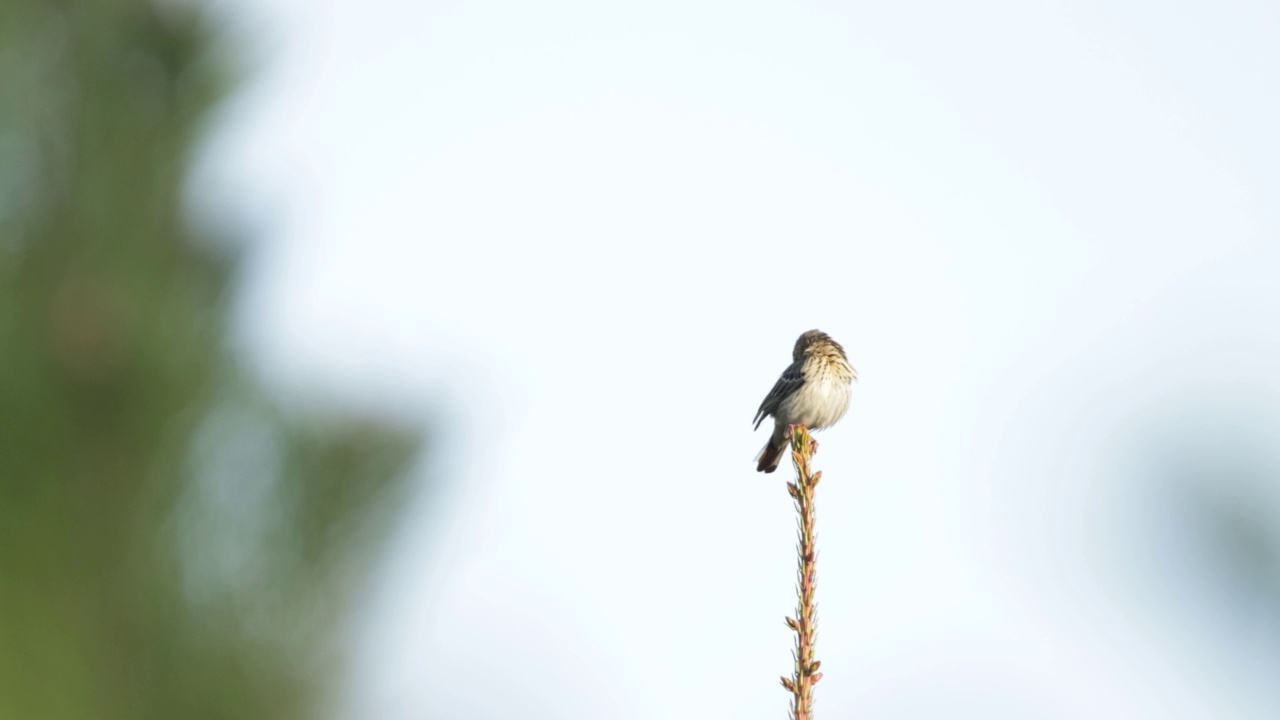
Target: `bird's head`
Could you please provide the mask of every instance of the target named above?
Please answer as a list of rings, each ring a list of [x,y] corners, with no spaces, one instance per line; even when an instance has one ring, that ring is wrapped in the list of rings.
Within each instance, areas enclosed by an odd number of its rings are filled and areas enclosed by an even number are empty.
[[[815,329],[806,332],[799,336],[793,350],[793,360],[798,360],[807,355],[811,355],[816,352],[828,353],[833,350],[844,358],[843,348],[827,334],[819,330]]]

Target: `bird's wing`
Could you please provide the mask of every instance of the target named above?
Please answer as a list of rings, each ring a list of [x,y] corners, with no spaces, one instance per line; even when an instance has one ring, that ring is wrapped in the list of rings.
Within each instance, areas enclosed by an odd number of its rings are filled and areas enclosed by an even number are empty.
[[[805,381],[803,375],[800,362],[795,362],[785,370],[775,385],[763,401],[753,421],[756,430],[766,417],[776,414],[783,400],[798,391]]]

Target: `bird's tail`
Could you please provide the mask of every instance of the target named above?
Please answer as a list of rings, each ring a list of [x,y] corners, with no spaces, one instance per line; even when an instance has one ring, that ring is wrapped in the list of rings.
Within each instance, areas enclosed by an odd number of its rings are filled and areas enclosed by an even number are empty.
[[[771,437],[759,454],[755,458],[758,463],[757,472],[770,473],[775,471],[779,465],[787,445],[777,439]]]

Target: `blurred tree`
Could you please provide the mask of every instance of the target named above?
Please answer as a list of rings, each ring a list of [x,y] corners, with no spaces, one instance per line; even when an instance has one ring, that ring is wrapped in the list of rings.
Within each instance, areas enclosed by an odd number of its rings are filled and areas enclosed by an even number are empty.
[[[186,2],[4,0],[0,5],[0,718],[103,719],[301,718],[319,714],[333,629],[373,548],[420,434],[374,420],[298,418],[270,404],[237,365],[226,344],[226,293],[233,264],[229,245],[200,241],[180,209],[184,176],[207,114],[230,83],[199,8]]]

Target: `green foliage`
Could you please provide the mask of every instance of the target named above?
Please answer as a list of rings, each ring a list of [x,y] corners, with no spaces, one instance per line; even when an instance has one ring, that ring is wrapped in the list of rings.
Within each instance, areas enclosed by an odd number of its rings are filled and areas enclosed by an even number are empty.
[[[325,698],[317,690],[332,665],[330,633],[370,557],[418,443],[418,433],[371,419],[296,417],[270,404],[226,349],[226,294],[234,263],[230,249],[196,236],[182,213],[182,185],[204,121],[229,82],[200,12],[186,3],[127,0],[83,3],[7,0],[0,4],[0,717],[56,719],[221,718],[297,718],[313,716]]]

